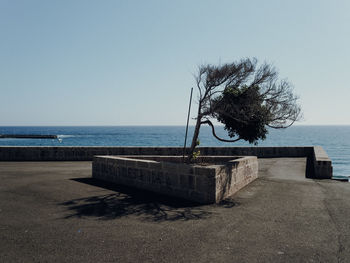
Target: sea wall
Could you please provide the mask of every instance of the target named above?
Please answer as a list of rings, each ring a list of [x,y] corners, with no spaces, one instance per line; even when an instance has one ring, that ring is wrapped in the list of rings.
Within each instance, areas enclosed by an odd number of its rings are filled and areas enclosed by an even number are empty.
[[[62,146],[58,147],[42,146],[38,147],[34,146],[0,146],[0,161],[91,161],[95,155],[183,155],[183,148],[179,147],[98,147],[86,146],[82,147],[76,146]],[[260,158],[298,157],[307,157],[307,167],[306,176],[310,178],[332,178],[332,163],[323,148],[319,146],[315,146],[295,147],[291,146],[289,147],[198,147],[202,155],[247,156],[256,156]]]

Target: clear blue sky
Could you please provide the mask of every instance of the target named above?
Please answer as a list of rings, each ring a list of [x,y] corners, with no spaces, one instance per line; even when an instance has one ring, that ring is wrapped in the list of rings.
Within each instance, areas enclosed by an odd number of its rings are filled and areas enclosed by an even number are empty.
[[[244,1],[237,0],[221,1],[172,1],[161,0],[133,1],[41,0],[0,0],[0,125],[185,125],[190,89],[194,84],[193,74],[198,65],[208,63],[214,64],[233,61],[245,57],[255,57],[260,61],[270,62],[278,69],[282,78],[286,78],[293,83],[304,112],[304,121],[299,124],[350,124],[350,88],[349,84],[350,68],[350,1],[343,0]]]

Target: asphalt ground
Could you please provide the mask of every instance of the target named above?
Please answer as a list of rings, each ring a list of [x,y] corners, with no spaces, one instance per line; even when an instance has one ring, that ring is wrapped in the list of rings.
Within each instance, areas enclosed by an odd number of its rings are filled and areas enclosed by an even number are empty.
[[[288,159],[279,157],[278,159],[259,159],[259,178],[244,188],[229,200],[217,205],[201,205],[116,185],[107,184],[91,178],[91,162],[0,162],[0,262],[350,262],[350,183],[330,180],[314,180],[305,178],[305,158]]]

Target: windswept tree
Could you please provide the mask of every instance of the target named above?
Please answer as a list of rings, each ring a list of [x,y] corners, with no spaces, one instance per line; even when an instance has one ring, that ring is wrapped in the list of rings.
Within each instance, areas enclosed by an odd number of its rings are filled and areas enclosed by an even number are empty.
[[[264,140],[268,131],[268,127],[277,129],[286,128],[290,126],[300,118],[301,111],[300,107],[297,103],[297,96],[293,94],[293,89],[290,83],[286,80],[279,80],[277,71],[270,65],[266,63],[259,65],[256,59],[245,58],[237,62],[217,66],[211,65],[200,66],[197,74],[195,78],[197,87],[199,92],[198,111],[196,120],[196,124],[189,154],[189,159],[193,158],[199,135],[201,125],[206,124],[210,126],[214,137],[220,141],[229,142],[235,142],[239,140],[245,140],[251,143],[257,143],[258,140]],[[228,133],[229,139],[220,138],[216,133],[211,119],[215,119],[223,124],[225,129]]]

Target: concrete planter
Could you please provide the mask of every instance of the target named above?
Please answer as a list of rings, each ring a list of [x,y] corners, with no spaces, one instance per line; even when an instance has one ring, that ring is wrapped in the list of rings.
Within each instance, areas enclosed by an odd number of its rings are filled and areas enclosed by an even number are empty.
[[[93,159],[93,169],[92,176],[97,179],[147,190],[159,193],[182,198],[202,203],[217,203],[224,199],[229,197],[258,177],[258,162],[256,156],[247,156],[243,157],[231,156],[208,156],[200,157],[199,162],[208,164],[207,165],[197,164],[186,164],[182,163],[182,157],[178,156],[144,156],[95,156]]]

